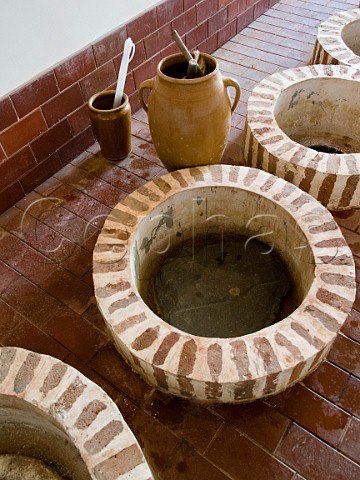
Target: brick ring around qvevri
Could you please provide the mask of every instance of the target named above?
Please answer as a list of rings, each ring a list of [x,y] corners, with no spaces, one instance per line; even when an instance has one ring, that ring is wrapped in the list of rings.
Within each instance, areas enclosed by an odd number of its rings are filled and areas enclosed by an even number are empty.
[[[337,13],[331,16],[319,25],[311,64],[343,64],[353,66],[359,69],[360,65],[360,49],[359,45],[360,35],[360,8]]]
[[[246,126],[245,157],[249,166],[260,168],[287,180],[310,194],[331,210],[339,210],[360,208],[360,139],[358,133],[360,129],[360,71],[344,65],[312,65],[278,72],[262,80],[254,89],[248,101]]]
[[[339,228],[326,208],[309,195],[290,183],[261,170],[245,167],[218,165],[179,170],[149,182],[132,193],[117,205],[106,220],[94,250],[93,267],[95,294],[101,312],[117,350],[135,370],[150,384],[165,392],[203,402],[221,402],[234,403],[247,402],[280,392],[297,382],[314,369],[324,360],[339,330],[351,309],[355,294],[354,267],[352,256]],[[207,338],[186,333],[166,323],[149,308],[139,293],[139,285],[151,266],[170,245],[204,232],[213,225],[221,226],[222,219],[226,220],[224,227],[248,236],[265,232],[264,241],[273,245],[290,271],[300,300],[297,308],[288,316],[277,323],[250,334],[233,338]]]
[[[138,442],[126,423],[115,404],[104,391],[74,368],[53,357],[14,347],[1,347],[0,355],[0,454],[19,454],[38,459],[52,467],[57,466],[60,476],[82,480],[152,480],[152,475]]]

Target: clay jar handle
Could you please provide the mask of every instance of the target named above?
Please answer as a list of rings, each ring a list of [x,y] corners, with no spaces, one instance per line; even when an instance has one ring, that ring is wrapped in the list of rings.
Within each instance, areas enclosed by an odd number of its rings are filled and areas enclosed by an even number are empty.
[[[139,100],[142,107],[145,111],[147,114],[148,110],[148,107],[145,102],[143,96],[143,91],[146,89],[152,90],[154,81],[153,79],[149,79],[144,81],[140,84],[140,85],[138,93]]]
[[[236,88],[235,89],[235,98],[231,107],[231,111],[232,113],[235,109],[240,99],[240,94],[241,92],[240,87],[237,81],[231,78],[223,78],[223,83],[225,88],[232,87]]]

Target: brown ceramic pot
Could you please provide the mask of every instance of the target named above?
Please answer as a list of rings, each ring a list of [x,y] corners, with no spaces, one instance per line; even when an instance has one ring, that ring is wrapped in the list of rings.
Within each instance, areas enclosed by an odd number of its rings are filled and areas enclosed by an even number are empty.
[[[226,145],[231,123],[231,114],[240,99],[240,88],[238,83],[230,78],[223,78],[219,70],[218,63],[214,57],[206,54],[202,54],[206,63],[206,74],[202,77],[192,79],[182,78],[186,75],[187,65],[182,54],[176,54],[163,59],[157,67],[157,75],[152,79],[146,80],[140,85],[139,92],[140,103],[148,115],[151,134],[158,155],[166,167],[170,171],[187,167],[220,163],[221,158]],[[235,88],[235,100],[231,103],[227,90],[230,86]],[[144,92],[147,88],[150,91],[147,105],[144,99]]]
[[[106,158],[113,161],[120,160],[126,157],[131,152],[131,109],[127,95],[123,94],[122,104],[118,107],[113,109],[115,90],[109,90],[94,94],[88,102],[89,113],[94,132],[101,149],[102,155]]]

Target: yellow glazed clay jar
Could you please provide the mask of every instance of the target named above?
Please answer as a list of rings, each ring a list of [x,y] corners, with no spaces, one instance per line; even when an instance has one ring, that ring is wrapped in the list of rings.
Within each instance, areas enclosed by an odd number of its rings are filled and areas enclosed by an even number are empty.
[[[234,110],[240,98],[240,86],[234,79],[222,77],[216,59],[210,55],[202,54],[206,64],[206,71],[204,76],[190,79],[186,78],[187,63],[182,54],[175,54],[164,59],[158,64],[156,77],[146,80],[139,87],[139,99],[142,106],[148,115],[151,134],[158,156],[169,171],[194,166],[219,164],[226,145],[231,125],[231,114]],[[231,86],[235,89],[235,96],[232,104],[227,90]],[[144,97],[145,89],[150,91],[147,105]]]

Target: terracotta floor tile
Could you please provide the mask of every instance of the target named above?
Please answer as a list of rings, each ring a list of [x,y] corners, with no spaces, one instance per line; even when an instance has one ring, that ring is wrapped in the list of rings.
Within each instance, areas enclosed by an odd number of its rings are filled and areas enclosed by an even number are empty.
[[[298,423],[331,445],[336,447],[340,442],[343,430],[348,420],[348,415],[331,403],[302,385],[298,384],[293,387],[278,395],[269,398],[266,402],[277,408],[285,415]]]
[[[242,100],[242,97],[239,102],[234,111],[236,113],[238,113],[238,115],[245,116],[246,116],[247,104],[246,102]]]
[[[237,128],[232,126],[230,130],[229,139],[230,142],[233,143],[237,144],[239,148],[239,150],[243,150],[243,146],[244,134],[243,130],[241,128]]]
[[[149,415],[137,406],[126,396],[118,396],[117,404],[127,423],[135,435],[141,446],[153,472],[157,475],[165,468],[174,454],[180,447],[181,441],[176,435],[170,431],[154,416]]]
[[[223,420],[215,415],[210,411],[198,404],[156,391],[155,390],[147,400],[144,409],[179,437],[188,441],[199,453],[203,453],[209,444],[223,422]]]
[[[309,38],[309,42],[302,42],[300,41],[296,38],[292,38],[292,37],[291,33],[293,34],[293,32],[291,32],[289,36],[288,33],[285,29],[281,31],[282,35],[282,39],[280,36],[279,43],[281,45],[286,45],[292,48],[292,52],[297,51],[303,52],[310,56],[313,49],[314,44],[313,37]],[[293,36],[296,37],[296,35]]]
[[[350,1],[343,0],[345,1],[337,0],[331,0],[328,4],[329,7],[337,9],[335,10],[337,11],[346,10],[350,8],[354,8],[354,4]]]
[[[92,303],[83,314],[82,317],[86,319],[89,323],[99,330],[105,334],[107,334],[107,328],[104,320],[96,304]]]
[[[315,19],[321,21],[328,17],[332,13],[332,9],[325,6],[322,6],[321,10],[314,9],[308,8],[307,4],[304,5],[304,8],[298,7],[294,7],[294,5],[287,5],[286,3],[282,3],[279,5],[275,5],[274,8],[275,12],[277,10],[281,12],[299,15],[312,20]]]
[[[155,148],[153,144],[147,140],[143,138],[134,138],[132,141],[132,149],[133,153],[140,157],[145,158],[150,161],[159,166],[162,167],[163,165],[161,161],[158,157]]]
[[[264,76],[270,75],[278,71],[283,69],[278,65],[265,60],[261,59],[246,57],[242,60],[240,60],[240,64],[248,68],[254,69],[264,73],[266,75]]]
[[[57,254],[58,250],[65,246],[70,242],[70,249],[74,248],[71,244],[76,244],[92,252],[96,241],[93,237],[100,232],[98,228],[63,207],[61,200],[55,197],[42,197],[34,192],[34,195],[27,197],[31,206],[25,211],[26,215],[21,212],[18,218],[13,219],[13,224],[9,227],[16,233],[23,236],[28,241],[34,243],[38,242],[40,246],[39,249],[44,255],[53,254]]]
[[[51,295],[58,300],[80,315],[89,307],[90,303],[94,302],[94,293],[92,288],[82,280],[77,277],[70,272],[60,267],[44,280],[40,285],[40,286]]]
[[[42,330],[62,344],[65,348],[74,354],[83,361],[87,363],[93,358],[103,345],[108,341],[108,337],[90,324],[87,320],[81,317],[73,311],[67,308],[63,308],[62,311],[43,323]]]
[[[144,397],[148,395],[151,392],[152,388],[147,384],[136,374],[135,374],[122,358],[111,343],[109,343],[99,351],[89,364],[90,367],[130,398],[140,405],[144,402]]]
[[[265,76],[272,74],[279,70],[279,65],[272,63],[261,58],[252,57],[244,56],[239,55],[241,47],[232,46],[232,45],[225,44],[222,48],[217,51],[217,56],[221,59],[226,60],[230,62],[235,63],[247,69],[252,69],[261,72]],[[230,50],[229,47],[236,48],[237,50]]]
[[[274,25],[275,26],[279,26],[287,29],[297,33],[299,39],[300,33],[309,33],[310,29],[306,26],[301,24],[300,19],[290,20],[282,17],[282,19],[265,14],[261,18],[261,22],[270,26]]]
[[[57,189],[52,194],[59,199],[63,207],[72,212],[86,221],[99,228],[101,228],[104,222],[112,209],[108,207],[89,196],[79,190],[68,185],[63,184]]]
[[[133,114],[133,118],[146,124],[147,122],[148,124],[148,119],[147,114],[143,109],[139,109],[138,111]]]
[[[41,194],[34,190],[29,193],[24,197],[16,203],[15,210],[16,213],[16,208],[21,210],[23,212],[30,209],[41,212],[43,211],[44,207],[43,205],[51,205],[51,199],[47,202],[41,203],[45,197],[41,195]],[[10,219],[9,225],[12,225],[11,220],[14,219]]]
[[[251,68],[247,68],[243,74],[244,78],[248,78],[257,81],[255,82],[259,82],[262,80],[267,76],[265,73],[255,70]]]
[[[176,453],[176,455],[169,458],[169,464],[162,473],[161,480],[229,480],[230,477],[226,475],[215,466],[199,454],[189,445],[189,444],[183,443]]]
[[[295,24],[299,23],[302,25],[316,28],[319,23],[319,18],[315,18],[316,15],[311,18],[306,18],[304,15],[304,10],[298,11],[298,14],[294,14],[294,8],[285,9],[283,5],[274,5],[274,8],[266,12],[266,15],[271,16],[277,19],[284,19],[295,23]],[[326,18],[327,14],[321,18]]]
[[[0,341],[3,341],[4,338],[15,330],[16,327],[23,321],[23,317],[17,312],[3,301],[0,298]]]
[[[300,39],[307,43],[307,51],[312,52],[315,41],[315,33],[310,33],[310,31],[305,32],[305,31],[301,32],[301,37],[298,32],[293,30],[292,28],[287,27],[287,29],[284,25],[285,28],[280,28],[280,30],[279,35],[284,38],[287,39],[287,38],[292,39],[298,40]],[[268,25],[268,27],[274,27],[269,25]]]
[[[360,475],[360,467],[349,460],[305,430],[294,423],[281,443],[276,455],[287,464],[293,468],[305,478],[311,480],[322,480],[326,479],[337,480],[357,480]]]
[[[16,328],[2,339],[4,345],[9,346],[14,346],[24,348],[39,353],[50,355],[61,360],[65,360],[69,353],[69,351],[58,342],[31,323],[23,318],[22,320]]]
[[[356,310],[352,309],[352,310],[346,321],[343,325],[341,329],[341,332],[348,337],[360,343],[360,312]]]
[[[302,63],[307,64],[309,64],[311,60],[312,56],[313,55],[309,52],[302,52],[295,49],[292,49],[289,55],[290,58]]]
[[[20,274],[16,272],[10,267],[1,261],[0,262],[0,294],[13,282],[17,280],[20,276]],[[0,235],[1,237],[1,233],[0,231]],[[1,245],[1,241],[0,239],[0,243]]]
[[[148,181],[160,175],[163,167],[146,159],[146,151],[142,151],[144,157],[136,155],[132,153],[125,159],[121,163],[121,167],[128,171],[129,171]]]
[[[125,192],[98,178],[71,164],[68,164],[67,166],[55,175],[64,183],[73,187],[90,196],[108,207],[112,208],[122,199],[126,196]]]
[[[99,229],[59,205],[58,204],[55,208],[45,211],[41,217],[41,221],[69,240],[80,246],[81,246],[90,251],[94,248],[99,231]]]
[[[257,401],[253,403],[241,405],[223,405],[214,407],[214,411],[225,419],[228,424],[232,425],[235,429],[239,430],[247,435],[271,452],[273,452],[290,424],[290,420],[273,408],[260,401]]]
[[[7,225],[11,222],[13,218],[17,216],[19,210],[15,207],[17,206],[12,206],[7,210],[0,214],[0,238],[4,232],[8,230]]]
[[[230,143],[228,142],[223,155],[221,163],[225,164],[236,165],[244,165],[245,163],[243,151],[242,147],[241,147],[236,143]]]
[[[340,225],[341,230],[346,240],[354,255],[360,256],[360,234],[356,233],[351,230]]]
[[[152,143],[152,139],[148,123],[145,123],[138,120],[133,116],[132,121],[132,143],[134,143],[134,136],[147,141]]]
[[[237,43],[236,41],[231,40],[224,46],[229,50],[236,53],[246,54],[246,57],[258,60],[262,60],[275,65],[282,68],[282,69],[298,67],[299,61],[291,58],[285,57],[282,55],[260,50]],[[239,64],[244,65],[245,61],[240,60]]]
[[[35,283],[39,284],[43,281],[56,270],[56,264],[30,246],[13,235],[7,232],[0,237],[0,259],[16,271]]]
[[[359,377],[360,375],[360,364],[359,360],[360,356],[360,344],[340,334],[337,337],[332,348],[329,353],[328,360],[334,363],[338,366],[355,375]]]
[[[94,154],[97,154],[100,149],[99,144],[95,142],[82,151],[79,155],[72,159],[70,163],[74,166],[76,167],[78,166],[84,161],[88,158]]]
[[[358,463],[360,456],[360,420],[353,417],[350,421],[348,428],[344,437],[339,447],[339,450],[352,460]]]
[[[340,406],[351,413],[360,417],[360,380],[355,377],[351,376],[348,381],[347,385],[345,387],[339,402],[339,406]]]
[[[63,258],[59,264],[61,266],[65,269],[68,270],[74,274],[79,277],[83,277],[92,267],[92,252],[86,250],[78,245],[72,244],[72,250],[70,250],[69,255]]]
[[[82,278],[83,281],[93,288],[94,288],[93,282],[92,269],[91,267]]]
[[[332,13],[332,8],[314,3],[312,2],[307,2],[307,4],[305,6],[306,10],[309,10],[309,14],[311,17],[312,13],[313,12],[323,12],[327,16]],[[285,0],[284,4],[288,4]],[[291,6],[291,3],[289,3],[290,4]]]
[[[129,193],[143,185],[146,181],[140,177],[121,168],[114,163],[111,163],[102,157],[98,156],[92,156],[81,163],[79,167],[90,173],[98,176],[103,180],[120,189],[128,193]]]
[[[43,196],[47,196],[51,195],[54,190],[61,184],[54,176],[52,176],[41,184],[35,188],[35,192]]]
[[[272,35],[281,36],[282,28],[279,26],[269,24],[265,15],[262,15],[249,25],[250,26],[245,28],[248,29],[254,29],[261,32]],[[293,30],[292,33],[294,34]]]
[[[206,457],[214,464],[231,475],[234,480],[268,480],[272,479],[283,480],[287,479],[291,480],[294,472],[278,461],[238,432],[230,426],[226,425],[220,429],[220,430],[206,453]]]
[[[91,251],[93,250],[99,230],[98,228],[68,210],[62,206],[62,200],[55,196],[45,197],[33,192],[25,198],[31,206],[26,212],[39,221],[34,227],[31,218],[25,220],[31,224],[26,229],[27,234],[34,232],[40,238],[40,233],[39,229],[43,228],[42,223],[58,234],[50,248],[42,247],[45,252],[49,250],[56,253],[63,243],[62,238],[85,248]],[[20,201],[20,207],[24,206]]]
[[[343,211],[335,212],[331,212],[335,219],[339,225],[340,226],[345,228],[351,231],[356,232],[358,229],[360,225],[360,211],[358,210],[345,210]]]
[[[275,37],[273,42],[269,41],[273,39],[272,37],[265,39],[259,39],[249,38],[245,33],[241,33],[232,38],[234,39],[231,40],[242,45],[252,47],[250,48],[255,48],[261,51],[265,51],[271,53],[286,57],[288,57],[292,49],[288,46],[279,45],[275,39],[278,37]]]
[[[229,61],[219,58],[218,63],[219,63],[219,67],[223,75],[236,75],[240,78],[243,78],[248,69],[248,68]]]
[[[329,400],[336,402],[340,397],[350,375],[329,362],[324,362],[311,374],[304,379],[304,384]]]
[[[56,264],[61,265],[78,276],[82,276],[90,267],[92,263],[92,253],[69,240],[59,233],[44,224],[41,220],[41,212],[37,211],[33,213],[39,217],[37,218],[16,208],[16,214],[7,225],[7,230],[16,235],[19,239],[23,241]],[[29,212],[34,211],[30,208]],[[18,203],[17,206],[22,207]]]
[[[10,285],[2,294],[2,299],[15,310],[31,321],[36,325],[40,327],[48,320],[61,311],[62,307],[61,303],[46,292],[23,277],[21,277]]]
[[[253,89],[253,87],[255,87],[256,82],[255,82],[252,80],[248,80],[240,82],[245,86],[242,87],[241,96],[241,102],[245,103],[247,105],[248,100]],[[244,112],[244,113],[246,117],[246,112]]]
[[[245,122],[245,117],[242,116],[235,112],[234,112],[232,116],[231,124],[231,128],[236,128],[240,130],[241,130],[244,128]],[[225,148],[225,151],[227,148],[229,143],[231,143],[231,129],[228,139],[228,143]],[[222,163],[224,163],[224,155],[222,158]]]

